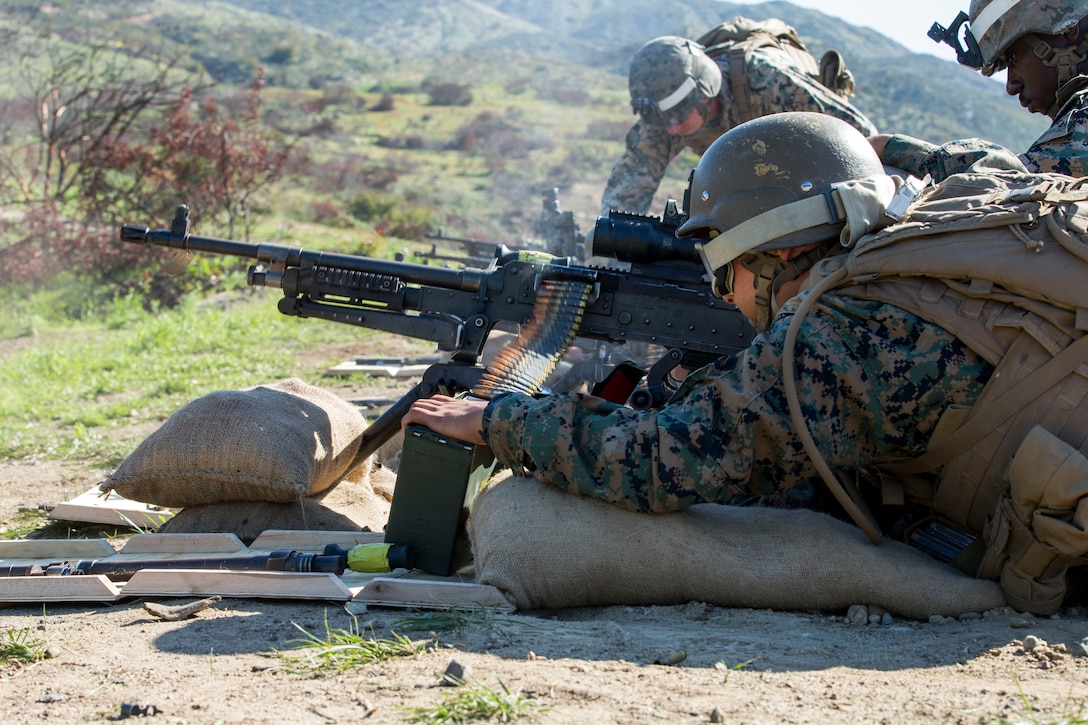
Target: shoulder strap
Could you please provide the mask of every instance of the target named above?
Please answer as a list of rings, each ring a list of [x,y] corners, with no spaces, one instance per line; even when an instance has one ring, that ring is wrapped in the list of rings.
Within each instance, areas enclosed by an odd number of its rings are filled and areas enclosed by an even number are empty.
[[[747,62],[746,48],[739,46],[735,46],[729,52],[729,74],[730,90],[742,123],[754,119],[748,83]]]
[[[882,465],[881,469],[896,475],[909,475],[935,470],[971,447],[989,433],[1083,364],[1088,362],[1088,334],[1069,345],[1053,358],[1018,383],[999,397],[973,410],[969,418],[957,429],[917,458],[903,463]]]

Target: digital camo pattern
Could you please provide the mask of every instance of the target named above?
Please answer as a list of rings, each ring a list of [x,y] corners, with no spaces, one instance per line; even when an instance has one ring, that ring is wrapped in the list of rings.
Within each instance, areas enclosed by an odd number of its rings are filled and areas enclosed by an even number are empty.
[[[647,120],[652,123],[658,122],[670,125],[682,122],[701,100],[719,94],[723,78],[719,66],[703,52],[703,47],[694,41],[676,36],[663,36],[647,42],[636,54],[629,69],[629,89],[634,110],[645,117],[640,101],[650,102],[655,111]],[[695,82],[695,86],[684,99],[662,112],[657,102],[670,96],[689,78]]]
[[[976,37],[984,61],[983,74],[988,75],[1005,68],[1002,57],[1005,52],[1016,39],[1030,32],[1045,34],[1059,34],[1088,14],[1088,0],[1049,0],[1045,2],[1022,1],[1014,4],[987,28],[981,37]],[[979,16],[994,0],[972,0],[969,14],[970,20],[969,25],[973,30]]]
[[[969,171],[979,172],[1009,170],[1026,171],[1023,161],[1013,152],[997,144],[977,138],[953,141],[940,146],[908,136],[896,134],[890,137],[880,158],[885,165],[897,168],[919,178],[931,175],[934,182],[939,182],[954,174]]]
[[[1088,176],[1088,76],[1079,76],[1059,91],[1060,108],[1051,127],[1020,157],[1029,171],[1059,173],[1077,177]],[[1072,86],[1072,92],[1067,100],[1062,101],[1061,95]]]
[[[710,123],[696,134],[684,137],[669,135],[664,126],[637,121],[627,134],[625,153],[614,167],[606,184],[601,206],[602,216],[612,209],[636,213],[647,213],[669,163],[687,147],[700,156],[720,135],[742,122],[728,83],[723,82],[718,97],[722,100],[723,114],[718,121]],[[875,134],[877,129],[856,107],[797,68],[793,59],[784,51],[774,48],[761,48],[752,52],[748,66],[748,80],[753,111],[758,116],[787,111],[809,111],[826,113],[846,121],[867,136]],[[714,59],[721,69],[725,79],[729,77],[729,55],[725,54]],[[673,197],[682,198],[682,188]]]
[[[1011,169],[1030,172],[1059,173],[1080,178],[1088,175],[1088,77],[1080,76],[1062,88],[1062,95],[1072,92],[1062,105],[1052,126],[1035,141],[1027,151],[1017,157],[1013,152],[996,144],[978,139],[954,141],[940,146],[906,136],[896,135],[889,139],[881,160],[887,165],[897,167],[920,178],[929,173],[937,183],[952,174],[961,172]]]
[[[647,512],[675,511],[701,502],[740,503],[762,496],[782,505],[807,506],[822,485],[791,423],[783,385],[782,348],[795,298],[767,332],[759,335],[745,353],[722,359],[690,375],[668,406],[653,414],[568,392],[539,399],[514,394],[491,402],[487,440],[498,459],[516,472],[529,474],[569,492],[592,496],[629,509]],[[831,467],[837,471],[915,457],[923,452],[941,413],[951,404],[972,405],[993,369],[945,331],[895,307],[825,294],[801,326],[796,359],[800,402],[816,444]]]

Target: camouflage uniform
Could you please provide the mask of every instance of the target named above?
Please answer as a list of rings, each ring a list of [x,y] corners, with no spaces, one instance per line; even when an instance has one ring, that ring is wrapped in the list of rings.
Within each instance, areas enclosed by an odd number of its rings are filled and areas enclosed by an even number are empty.
[[[1061,88],[1058,93],[1059,109],[1053,124],[1026,152],[1017,156],[1003,147],[978,139],[951,142],[940,146],[902,135],[892,135],[882,155],[883,162],[919,177],[929,174],[938,182],[955,173],[988,169],[1009,169],[1033,172],[1060,173],[1076,177],[1088,176],[1088,76],[1078,76]]]
[[[782,348],[796,299],[788,302],[769,330],[757,337],[745,352],[716,362],[690,375],[667,407],[655,413],[642,412],[587,396],[568,393],[538,399],[517,395],[496,398],[488,405],[484,434],[498,459],[516,471],[528,473],[568,491],[593,496],[630,509],[647,512],[673,511],[701,502],[740,503],[752,497],[768,497],[780,505],[807,506],[824,489],[794,430],[783,389]],[[938,419],[950,404],[972,405],[993,369],[944,329],[884,303],[824,295],[817,309],[804,318],[797,359],[802,377],[798,386],[807,420],[820,421],[811,431],[830,466],[840,470],[915,457],[924,451]]]
[[[938,182],[958,172],[1009,169],[1028,172],[1059,173],[1075,177],[1084,177],[1088,168],[1088,76],[1078,74],[1083,45],[1054,47],[1040,39],[1037,34],[1059,35],[1085,17],[1088,6],[1087,0],[1052,0],[1046,3],[1036,2],[999,3],[994,0],[971,0],[969,33],[978,47],[973,57],[957,44],[961,41],[947,42],[955,48],[960,62],[988,76],[1006,68],[1005,54],[1019,38],[1030,38],[1036,55],[1045,65],[1055,68],[1058,85],[1054,106],[1046,112],[1054,120],[1050,128],[1019,156],[1001,146],[977,139],[955,141],[939,146],[907,136],[896,135],[890,138],[882,155],[883,162],[919,177],[929,174]]]
[[[600,212],[606,215],[610,209],[639,213],[647,213],[669,163],[686,147],[700,155],[722,134],[742,122],[728,83],[722,83],[718,96],[722,100],[723,113],[719,119],[709,123],[697,133],[686,137],[668,135],[665,126],[637,121],[627,134],[625,153],[613,169],[605,187]],[[794,66],[794,61],[783,51],[769,47],[753,50],[747,71],[753,112],[758,116],[787,111],[810,111],[826,113],[846,121],[867,136],[877,133],[875,126],[853,105]],[[729,53],[713,58],[721,69],[723,78],[729,78]]]

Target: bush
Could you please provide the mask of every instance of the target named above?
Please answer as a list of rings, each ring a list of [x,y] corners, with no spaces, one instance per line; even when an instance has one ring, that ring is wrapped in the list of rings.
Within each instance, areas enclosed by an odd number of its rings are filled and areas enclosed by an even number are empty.
[[[473,100],[473,96],[468,86],[455,83],[444,83],[428,88],[429,105],[436,106],[468,106]]]
[[[359,220],[366,222],[374,222],[389,214],[398,204],[396,197],[382,192],[364,191],[354,197],[348,204],[348,211]]]
[[[371,111],[382,112],[393,111],[395,106],[394,96],[387,92],[382,94],[378,102],[372,107]]]
[[[406,203],[400,198],[391,194],[366,190],[359,193],[348,204],[348,210],[355,218],[372,224],[377,232],[384,235],[407,239],[420,239],[433,225],[435,211],[425,207]]]

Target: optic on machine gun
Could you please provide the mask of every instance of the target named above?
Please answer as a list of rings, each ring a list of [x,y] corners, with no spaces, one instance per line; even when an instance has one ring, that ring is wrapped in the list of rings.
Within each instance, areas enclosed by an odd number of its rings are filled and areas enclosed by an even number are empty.
[[[676,229],[687,219],[686,215],[678,210],[676,200],[667,201],[664,214],[660,217],[611,210],[607,216],[598,217],[593,231],[591,255],[612,258],[635,265],[655,265],[680,261],[686,268],[689,264],[696,277],[702,274],[703,266],[695,246],[696,240],[679,238],[675,235]]]

